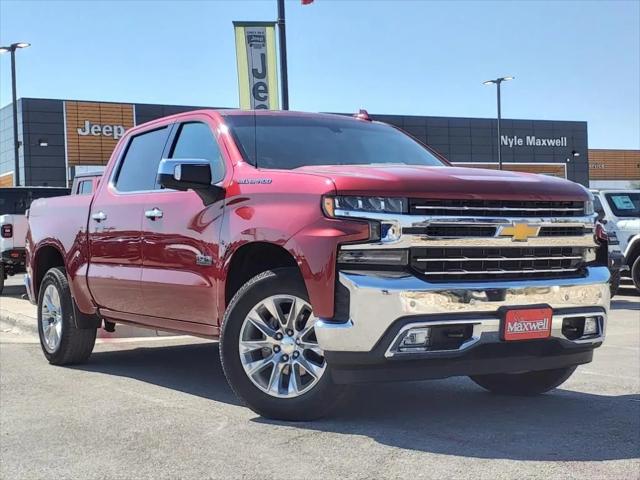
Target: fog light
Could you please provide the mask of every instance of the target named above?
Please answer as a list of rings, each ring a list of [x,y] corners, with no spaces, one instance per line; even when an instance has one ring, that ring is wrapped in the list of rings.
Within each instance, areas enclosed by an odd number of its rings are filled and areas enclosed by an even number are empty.
[[[399,350],[418,349],[425,349],[428,345],[430,333],[430,328],[412,328],[406,333],[399,346],[398,345]]]
[[[597,334],[598,332],[598,324],[597,317],[586,317],[584,323],[583,335],[585,336]]]

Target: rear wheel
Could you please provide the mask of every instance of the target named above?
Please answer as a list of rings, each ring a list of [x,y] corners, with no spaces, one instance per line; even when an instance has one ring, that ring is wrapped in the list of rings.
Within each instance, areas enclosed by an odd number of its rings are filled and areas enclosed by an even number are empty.
[[[640,291],[640,254],[635,260],[632,266],[631,270],[631,274],[633,282],[637,290]]]
[[[573,373],[577,366],[550,370],[536,371],[517,374],[496,374],[471,376],[470,378],[477,384],[493,393],[509,395],[535,395],[547,392],[557,387],[566,381]]]
[[[0,295],[2,292],[4,287],[5,279],[5,271],[4,266],[0,261]]]
[[[38,329],[42,350],[49,363],[56,365],[62,365],[82,363],[88,359],[94,347],[97,329],[78,329],[75,324],[73,313],[73,300],[64,270],[56,267],[51,269],[46,273],[40,286],[38,302]]]
[[[231,302],[225,315],[220,343],[220,354],[225,375],[235,393],[255,412],[265,417],[282,420],[297,421],[311,420],[322,417],[338,402],[342,388],[333,384],[327,362],[315,336],[314,326],[317,319],[313,314],[303,281],[296,269],[285,268],[263,273],[255,277],[242,287]]]

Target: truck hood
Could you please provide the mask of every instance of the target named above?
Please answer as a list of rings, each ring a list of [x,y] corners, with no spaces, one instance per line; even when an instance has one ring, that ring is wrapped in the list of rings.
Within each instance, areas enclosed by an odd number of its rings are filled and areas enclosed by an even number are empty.
[[[307,166],[296,169],[295,171],[325,176],[334,182],[337,192],[341,194],[369,194],[428,198],[473,199],[487,199],[506,200],[510,199],[531,200],[586,200],[590,198],[588,191],[579,184],[555,177],[535,174],[474,168],[441,166],[424,166],[392,165],[361,165]]]

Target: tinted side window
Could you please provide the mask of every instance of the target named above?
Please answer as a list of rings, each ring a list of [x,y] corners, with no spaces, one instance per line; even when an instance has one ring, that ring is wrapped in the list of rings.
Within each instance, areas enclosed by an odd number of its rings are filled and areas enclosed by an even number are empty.
[[[224,175],[224,165],[221,153],[216,140],[209,126],[203,123],[194,122],[182,124],[171,154],[171,158],[205,159],[210,161],[212,172],[212,179],[214,183],[220,181]]]
[[[86,180],[81,182],[79,186],[78,193],[81,195],[91,194],[92,192],[92,181],[88,180]]]
[[[140,134],[131,139],[117,177],[116,184],[117,190],[124,192],[132,191],[151,190],[156,189],[156,179],[158,167],[166,141],[167,133],[167,127]]]

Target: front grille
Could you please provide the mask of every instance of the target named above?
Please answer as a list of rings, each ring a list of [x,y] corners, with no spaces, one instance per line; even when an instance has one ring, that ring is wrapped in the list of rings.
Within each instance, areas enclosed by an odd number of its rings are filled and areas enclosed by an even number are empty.
[[[557,278],[581,275],[584,264],[584,249],[580,247],[514,247],[484,248],[480,247],[464,248],[423,248],[417,247],[411,249],[410,264],[412,269],[432,281],[470,280],[540,278]]]
[[[496,236],[497,230],[497,226],[465,224],[437,224],[437,223],[422,227],[406,227],[402,229],[402,234],[413,235],[425,235],[431,237],[449,238],[472,237],[492,237]],[[545,226],[540,229],[538,236],[543,237],[571,237],[582,236],[593,232],[581,226],[572,226],[568,227],[558,226]]]
[[[528,201],[506,200],[459,200],[437,199],[409,199],[409,213],[413,215],[446,216],[501,217],[562,217],[581,216],[584,211],[584,202],[580,201]]]

